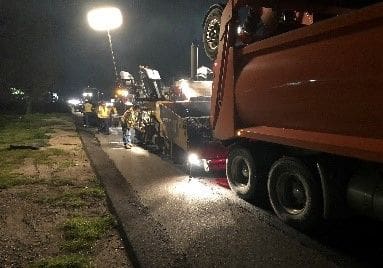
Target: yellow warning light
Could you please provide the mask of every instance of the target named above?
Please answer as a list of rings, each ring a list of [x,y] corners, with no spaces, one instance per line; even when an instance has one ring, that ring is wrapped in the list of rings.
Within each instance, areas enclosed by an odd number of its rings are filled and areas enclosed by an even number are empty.
[[[129,93],[128,92],[127,90],[123,89],[117,89],[116,92],[117,95],[120,96],[127,97]]]

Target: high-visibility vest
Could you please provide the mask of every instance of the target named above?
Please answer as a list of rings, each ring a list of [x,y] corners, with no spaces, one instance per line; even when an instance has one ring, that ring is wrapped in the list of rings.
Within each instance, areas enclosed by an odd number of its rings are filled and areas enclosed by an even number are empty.
[[[132,108],[130,108],[123,114],[122,119],[121,117],[122,122],[126,123],[129,127],[135,127],[136,124],[138,120],[138,111],[134,111],[134,109]]]
[[[100,105],[98,108],[98,114],[97,114],[99,118],[109,118],[109,109],[104,105]]]
[[[93,112],[92,111],[93,105],[92,104],[87,102],[87,103],[84,104],[84,112],[89,113]]]
[[[113,106],[109,107],[108,108],[109,112],[109,116],[116,115],[117,115],[117,111],[115,107]]]

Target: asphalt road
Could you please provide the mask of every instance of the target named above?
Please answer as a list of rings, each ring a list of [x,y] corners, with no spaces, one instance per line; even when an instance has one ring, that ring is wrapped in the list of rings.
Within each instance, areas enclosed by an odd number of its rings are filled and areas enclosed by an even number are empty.
[[[371,254],[370,243],[357,239],[353,234],[364,230],[343,230],[343,225],[332,227],[326,231],[315,234],[305,235],[282,223],[268,210],[257,207],[238,198],[229,190],[219,185],[211,178],[191,178],[178,166],[169,161],[136,146],[129,150],[123,149],[119,129],[112,129],[112,135],[93,134],[79,129],[87,152],[97,173],[107,192],[111,206],[117,215],[125,241],[128,247],[130,256],[135,266],[146,267],[355,267],[379,266],[380,255],[383,251],[377,246]],[[363,254],[359,256],[347,248],[356,249]],[[361,243],[350,246],[347,241]],[[361,228],[357,223],[349,228]],[[369,259],[369,252],[375,259]],[[354,238],[347,240],[351,233]],[[379,230],[381,225],[373,225]],[[365,253],[361,249],[368,249]]]

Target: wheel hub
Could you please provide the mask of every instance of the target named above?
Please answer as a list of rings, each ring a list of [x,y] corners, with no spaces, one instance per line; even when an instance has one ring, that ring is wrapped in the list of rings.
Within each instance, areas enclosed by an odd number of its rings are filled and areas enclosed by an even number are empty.
[[[250,175],[250,170],[249,165],[242,157],[238,157],[233,160],[232,167],[234,173],[233,173],[235,180],[236,184],[241,186],[246,185],[247,185],[250,179],[251,173]]]
[[[278,184],[280,185],[276,188],[280,190],[277,192],[279,201],[280,203],[287,212],[294,215],[298,214],[304,210],[306,206],[307,198],[305,191],[305,188],[298,176],[291,175],[287,175],[282,177]]]

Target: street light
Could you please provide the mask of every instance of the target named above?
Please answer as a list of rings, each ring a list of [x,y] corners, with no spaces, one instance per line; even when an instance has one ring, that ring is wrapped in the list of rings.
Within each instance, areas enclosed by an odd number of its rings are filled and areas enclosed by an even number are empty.
[[[111,53],[113,62],[116,81],[118,80],[117,68],[116,67],[116,62],[113,49],[112,41],[110,31],[117,28],[121,26],[123,20],[121,12],[118,8],[114,7],[104,7],[100,8],[96,8],[89,11],[87,15],[87,19],[89,24],[91,28],[97,31],[106,31],[108,36]]]

